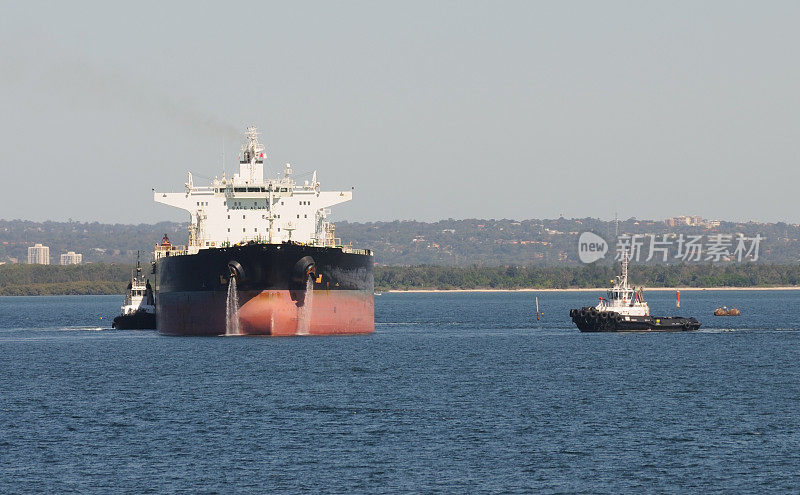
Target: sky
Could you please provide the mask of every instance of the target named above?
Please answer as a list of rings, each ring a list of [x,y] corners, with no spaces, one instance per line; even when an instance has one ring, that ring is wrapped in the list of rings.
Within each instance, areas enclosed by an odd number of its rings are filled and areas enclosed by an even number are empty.
[[[800,222],[797,195],[800,173],[800,66],[798,62],[800,2],[614,2],[427,2],[4,2],[0,24],[0,219],[145,223],[189,219],[183,211],[152,203],[152,191],[181,191],[189,170],[197,184],[234,169],[245,126],[258,125],[268,152],[267,174],[276,174],[289,161],[300,179],[317,170],[323,190],[354,189],[354,201],[334,208],[333,220],[363,221],[481,218],[630,217],[657,219],[692,213],[714,219]]]

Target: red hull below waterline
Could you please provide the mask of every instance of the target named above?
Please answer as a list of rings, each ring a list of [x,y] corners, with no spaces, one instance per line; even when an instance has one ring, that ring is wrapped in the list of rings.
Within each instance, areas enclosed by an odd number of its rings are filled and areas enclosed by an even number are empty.
[[[156,316],[158,332],[170,335],[313,335],[362,334],[374,332],[374,307],[373,256],[367,251],[346,251],[341,248],[310,246],[290,243],[276,244],[255,244],[202,250],[195,254],[163,257],[156,262]]]
[[[240,332],[244,335],[265,335],[282,336],[305,335],[361,334],[374,332],[374,311],[373,294],[368,295],[361,291],[314,291],[310,298],[306,293],[301,304],[293,299],[293,291],[283,290],[265,290],[242,305],[238,312]]]
[[[365,334],[374,332],[374,298],[371,292],[355,290],[315,290],[309,298],[304,291],[280,290],[244,291],[238,293],[240,305],[237,313],[239,335],[265,335],[282,336],[305,335]],[[178,293],[161,294],[157,315],[159,333],[169,335],[225,335],[232,325],[226,319],[226,293],[217,291],[194,291]]]

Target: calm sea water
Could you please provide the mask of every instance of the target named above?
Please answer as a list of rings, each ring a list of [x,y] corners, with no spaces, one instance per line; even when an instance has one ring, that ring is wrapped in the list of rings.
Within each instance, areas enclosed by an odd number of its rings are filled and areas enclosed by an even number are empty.
[[[800,292],[683,292],[681,310],[674,309],[674,293],[648,292],[653,313],[695,315],[705,324],[700,332],[653,334],[580,334],[568,320],[568,309],[596,301],[597,291],[581,293],[386,294],[376,298],[377,332],[368,336],[284,338],[169,338],[147,331],[114,331],[109,324],[121,304],[121,297],[0,298],[0,493],[233,493],[307,492],[314,493],[465,493],[662,492],[666,493],[797,492],[800,488]],[[710,313],[721,304],[740,307],[743,317],[715,318]],[[536,294],[545,316],[538,324],[533,313]]]

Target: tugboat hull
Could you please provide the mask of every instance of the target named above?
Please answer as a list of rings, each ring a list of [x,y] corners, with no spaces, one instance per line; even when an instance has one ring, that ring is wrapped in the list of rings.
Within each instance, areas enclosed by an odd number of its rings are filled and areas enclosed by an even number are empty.
[[[581,332],[662,332],[693,331],[700,329],[701,323],[694,318],[676,317],[632,316],[624,316],[613,311],[599,311],[593,307],[584,307],[580,309],[574,309],[569,312],[571,318]]]
[[[138,329],[156,329],[156,319],[154,314],[143,311],[138,311],[134,313],[115,317],[112,324],[112,328],[121,330]]]

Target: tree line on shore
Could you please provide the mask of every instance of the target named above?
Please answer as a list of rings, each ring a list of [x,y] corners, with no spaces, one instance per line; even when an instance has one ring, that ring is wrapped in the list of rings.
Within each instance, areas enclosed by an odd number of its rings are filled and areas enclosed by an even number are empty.
[[[679,257],[678,236],[695,239],[707,254],[714,235],[729,235],[731,245],[724,250],[734,252],[737,245],[734,239],[740,234],[749,238],[760,236],[757,262],[786,265],[797,263],[800,247],[800,224],[717,222],[694,225],[677,224],[671,226],[663,221],[628,219],[617,222],[592,218],[522,220],[500,219],[450,219],[433,222],[401,221],[363,223],[340,221],[335,224],[337,237],[357,248],[371,249],[375,254],[375,261],[383,265],[427,265],[463,267],[474,264],[488,267],[510,265],[579,267],[578,242],[581,232],[592,232],[601,236],[608,242],[609,251],[614,252],[617,244],[616,233],[639,236],[642,255],[636,264],[659,265],[662,258],[648,251],[654,241],[667,242],[669,259],[674,262],[689,261],[693,264],[702,264],[707,257]],[[51,262],[57,262],[59,254],[71,251],[82,254],[84,262],[129,264],[136,261],[136,251],[141,251],[143,261],[150,259],[153,247],[167,233],[173,244],[183,245],[188,241],[186,224],[182,222],[132,225],[67,222],[39,222],[0,219],[0,261],[23,262],[27,259],[27,248],[38,242],[50,247]],[[731,265],[736,256],[723,256],[722,261]]]
[[[377,290],[432,289],[518,289],[525,288],[554,289],[607,287],[619,272],[617,268],[607,265],[592,264],[579,267],[553,267],[519,266],[492,267],[478,266],[455,267],[441,266],[391,266],[375,267],[375,285]],[[630,268],[629,278],[632,284],[648,287],[711,287],[792,286],[800,284],[800,265],[745,264],[727,265],[703,265],[681,264],[677,265],[638,265]]]
[[[134,265],[123,265],[99,263],[93,264],[59,266],[61,265],[13,264],[0,265],[0,295],[7,296],[55,295],[81,295],[122,294],[125,290]]]
[[[618,269],[609,265],[593,264],[577,267],[500,266],[492,267],[474,265],[461,267],[426,265],[404,266],[375,266],[375,290],[442,289],[520,289],[524,288],[553,289],[607,287],[618,273]],[[122,294],[128,282],[133,265],[93,264],[64,266],[50,265],[0,265],[0,296],[96,294]],[[647,287],[708,287],[791,286],[800,285],[800,265],[749,264],[711,265],[680,264],[676,265],[637,265],[630,268],[630,283]]]

